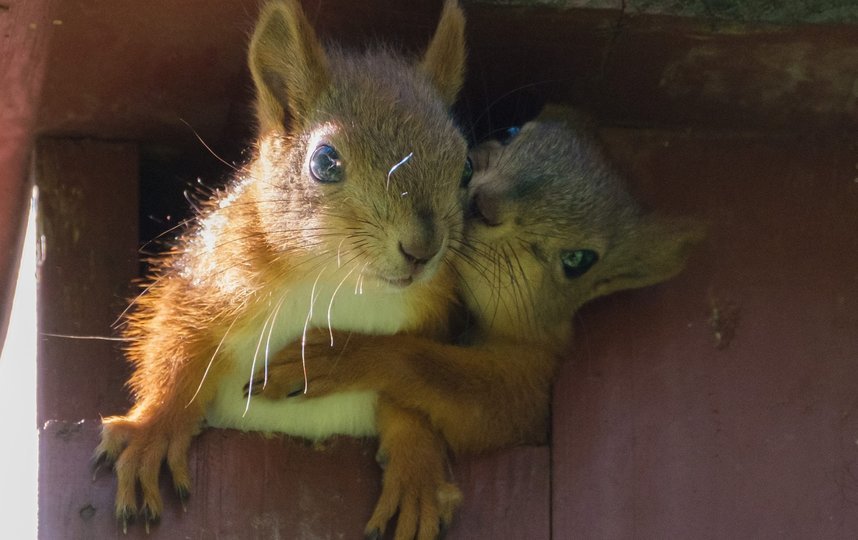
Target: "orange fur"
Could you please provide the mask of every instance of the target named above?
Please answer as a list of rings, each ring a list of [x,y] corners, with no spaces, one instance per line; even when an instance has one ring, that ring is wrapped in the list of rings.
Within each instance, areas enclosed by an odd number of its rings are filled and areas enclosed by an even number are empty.
[[[552,107],[541,120],[527,125],[507,147],[491,141],[472,152],[477,171],[470,187],[473,210],[467,225],[465,247],[456,261],[460,293],[469,310],[474,327],[471,346],[446,344],[413,335],[381,336],[339,334],[332,348],[327,337],[314,337],[305,352],[309,382],[306,394],[293,399],[307,399],[348,390],[378,390],[379,408],[389,418],[401,417],[395,440],[380,426],[380,438],[392,457],[436,447],[437,456],[426,461],[435,462],[444,451],[422,439],[432,431],[455,453],[479,453],[513,445],[545,443],[552,381],[562,351],[571,344],[573,312],[589,300],[618,290],[646,286],[666,280],[681,270],[692,246],[703,238],[702,225],[690,220],[661,218],[642,214],[595,143],[580,127],[572,112]],[[269,371],[268,385],[258,392],[271,399],[283,399],[304,386],[294,349],[283,349]],[[388,514],[388,484],[436,484],[439,501],[449,483],[407,460],[385,474],[384,491],[373,519]],[[448,523],[449,516],[438,515],[437,500],[425,504],[426,514],[416,515],[409,507],[400,506],[400,526],[405,515],[408,534],[426,519]],[[564,270],[563,255],[582,249],[598,252],[598,261],[579,275]],[[435,536],[421,530],[417,537],[424,540]],[[391,453],[393,443],[402,447]]]
[[[466,157],[466,144],[446,110],[461,83],[464,65],[462,12],[451,0],[422,63],[403,59],[382,48],[357,55],[322,48],[296,0],[279,0],[264,7],[250,46],[249,61],[257,91],[259,135],[256,155],[224,191],[216,193],[194,224],[181,236],[172,252],[160,259],[124,325],[127,353],[134,369],[129,385],[136,401],[127,414],[105,418],[97,458],[115,463],[118,484],[115,511],[124,528],[137,511],[136,487],[142,488],[142,512],[146,526],[162,513],[157,474],[165,459],[182,500],[191,492],[187,453],[190,443],[223,395],[221,383],[260,371],[255,352],[266,338],[276,348],[298,337],[306,324],[367,332],[412,331],[434,336],[445,327],[454,294],[454,276],[447,254],[461,242],[463,193],[459,185]],[[334,148],[342,179],[321,181],[311,165],[316,151]],[[394,172],[392,167],[411,151],[415,158]],[[325,306],[315,306],[319,294],[324,296]]]

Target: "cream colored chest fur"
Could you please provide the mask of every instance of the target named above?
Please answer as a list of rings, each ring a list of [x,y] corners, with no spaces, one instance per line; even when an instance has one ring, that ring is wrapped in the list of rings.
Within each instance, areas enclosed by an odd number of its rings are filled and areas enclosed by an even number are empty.
[[[257,312],[243,328],[232,328],[224,340],[221,353],[231,364],[231,369],[221,381],[214,401],[207,411],[206,420],[210,426],[248,431],[280,432],[316,440],[339,434],[354,436],[367,436],[376,434],[375,415],[376,394],[372,392],[350,392],[304,401],[286,399],[277,401],[253,398],[248,403],[242,391],[253,373],[259,373],[264,369],[266,349],[271,356],[285,345],[300,339],[305,327],[328,328],[330,318],[331,327],[339,330],[375,334],[391,334],[408,327],[416,315],[408,303],[408,295],[403,291],[380,290],[376,285],[362,289],[353,282],[344,284],[336,291],[339,281],[326,279],[326,283],[307,282],[296,285],[279,298],[274,297],[268,302],[260,302]],[[336,292],[335,302],[330,301]]]

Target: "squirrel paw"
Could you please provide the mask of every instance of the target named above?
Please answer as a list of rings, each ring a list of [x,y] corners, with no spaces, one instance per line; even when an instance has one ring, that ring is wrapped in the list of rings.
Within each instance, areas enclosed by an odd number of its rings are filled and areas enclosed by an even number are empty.
[[[330,332],[316,329],[308,331],[304,338],[304,344],[293,344],[280,350],[267,366],[267,374],[261,372],[249,383],[244,385],[244,397],[251,395],[273,400],[299,396],[310,397],[318,397],[347,389],[350,378],[354,377],[354,366],[349,362],[340,363],[343,346],[348,343],[350,337],[334,332],[336,347],[332,346],[331,336]]]
[[[266,399],[273,400],[302,396],[311,397],[319,397],[336,391],[336,382],[333,378],[326,375],[329,371],[325,369],[313,369],[308,374],[308,378],[305,382],[304,370],[301,362],[289,362],[268,366],[267,380],[264,373],[254,377],[253,382],[244,384],[244,396],[246,397],[250,394]]]
[[[192,429],[165,429],[156,425],[149,425],[128,417],[117,416],[104,419],[100,443],[95,452],[94,463],[96,467],[106,464],[112,464],[117,476],[117,492],[115,504],[116,517],[124,532],[139,514],[148,533],[150,524],[157,523],[162,512],[163,505],[158,486],[158,478],[162,462],[166,459],[177,494],[184,508],[190,492],[190,484],[187,460],[187,452],[192,438],[197,432]],[[136,487],[139,482],[142,494],[142,505],[138,514],[136,494]]]
[[[396,459],[389,459],[386,464],[382,492],[373,514],[365,530],[365,538],[370,539],[382,539],[386,525],[398,511],[398,519],[394,539],[399,540],[432,540],[443,537],[453,518],[454,513],[462,499],[461,491],[453,484],[436,478],[433,474],[428,477],[419,477],[411,475]]]

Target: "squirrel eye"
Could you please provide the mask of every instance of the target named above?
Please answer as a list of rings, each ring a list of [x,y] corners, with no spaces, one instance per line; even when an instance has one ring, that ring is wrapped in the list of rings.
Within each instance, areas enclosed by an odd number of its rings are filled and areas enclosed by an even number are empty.
[[[521,128],[517,126],[513,126],[506,129],[500,136],[498,140],[503,145],[507,145],[521,132]]]
[[[317,181],[323,183],[336,183],[342,181],[344,176],[343,165],[339,155],[333,147],[328,145],[321,145],[316,148],[311,157],[309,165],[309,170],[312,177]]]
[[[473,168],[473,164],[469,156],[466,160],[461,179],[461,187],[467,187],[472,179],[474,171]]]
[[[561,256],[565,276],[570,279],[579,277],[588,271],[598,260],[598,254],[594,251],[587,249],[582,249],[566,252],[564,252]]]

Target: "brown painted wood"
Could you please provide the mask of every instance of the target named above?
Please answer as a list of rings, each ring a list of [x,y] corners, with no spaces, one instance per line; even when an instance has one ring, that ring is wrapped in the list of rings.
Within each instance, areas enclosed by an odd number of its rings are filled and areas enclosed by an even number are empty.
[[[550,495],[551,491],[550,452],[548,446],[514,448],[483,457],[462,459],[454,469],[454,478],[462,489],[465,503],[458,513],[453,526],[446,537],[452,540],[492,540],[506,538],[546,539],[550,537]]]
[[[50,420],[76,421],[119,412],[127,407],[127,397],[123,388],[128,372],[116,343],[101,340],[58,337],[51,335],[111,337],[111,324],[126,305],[134,289],[129,284],[138,272],[137,194],[138,158],[136,144],[44,138],[37,144],[35,174],[39,192],[38,225],[42,239],[42,261],[39,271],[38,416],[40,424]]]
[[[24,211],[29,200],[28,163],[40,92],[44,75],[51,26],[48,14],[51,2],[27,0],[6,0],[0,3],[0,349],[4,341],[15,277],[17,270],[21,243],[23,239]]]
[[[711,237],[682,276],[658,287],[604,299],[582,313],[576,346],[556,387],[553,438],[554,538],[571,538],[581,531],[594,538],[850,538],[858,536],[858,399],[854,390],[858,375],[858,182],[855,139],[610,130],[608,136],[613,151],[651,205],[676,213],[703,215],[711,221]]]
[[[858,122],[852,75],[858,68],[858,25],[744,25],[721,21],[632,14],[616,9],[575,9],[525,8],[474,3],[466,5],[471,66],[466,92],[475,117],[484,113],[482,104],[521,95],[571,102],[593,109],[605,120],[614,124],[694,126],[788,130],[797,124],[820,129],[852,129]],[[185,121],[219,152],[234,155],[247,137],[251,96],[245,61],[246,39],[259,4],[256,0],[199,4],[159,0],[145,4],[71,0],[59,3],[51,12],[51,19],[57,21],[38,127],[43,134],[131,138],[173,155],[180,151],[199,158],[206,153]],[[435,24],[441,1],[423,0],[404,5],[391,0],[363,1],[360,10],[344,3],[308,0],[303,4],[324,37],[349,46],[362,46],[376,37],[415,51],[423,47]]]
[[[504,101],[516,105],[516,98],[533,96],[542,101],[559,101],[587,107],[609,124],[645,126],[698,126],[703,128],[789,130],[800,124],[807,129],[854,129],[858,122],[858,109],[852,88],[858,65],[858,25],[744,25],[722,21],[628,14],[618,10],[562,10],[472,5],[468,7],[471,71],[467,91],[472,103]]]
[[[233,151],[242,143],[252,119],[251,84],[245,64],[247,44],[261,2],[254,0],[199,3],[156,0],[143,4],[113,2],[109,0],[64,0],[54,11],[52,17],[62,21],[52,44],[47,79],[39,117],[40,132],[55,135],[97,135],[104,138],[130,138],[156,146],[160,152],[176,153],[176,146],[204,155],[194,131],[218,151]],[[345,46],[363,47],[381,38],[410,50],[425,46],[437,22],[441,2],[437,0],[410,1],[407,7],[390,0],[370,0],[355,6],[345,2],[302,1],[307,14],[320,36]]]
[[[168,487],[170,481],[164,473],[161,478],[165,509],[161,523],[152,527],[149,534],[137,523],[124,534],[113,518],[114,475],[105,469],[93,475],[87,464],[98,439],[98,421],[88,420],[81,422],[50,421],[40,432],[40,538],[105,538],[198,539],[220,538],[359,539],[380,490],[380,473],[374,461],[375,443],[369,440],[336,439],[315,447],[299,440],[222,430],[208,430],[195,441],[189,457],[194,491],[185,512]],[[507,537],[548,538],[548,453],[546,447],[515,450],[458,464],[453,473],[464,489],[465,503],[447,538],[488,540]]]
[[[149,534],[138,524],[130,526],[126,535],[113,519],[114,478],[110,471],[101,471],[94,477],[88,466],[88,459],[97,443],[99,427],[97,422],[87,421],[82,424],[53,421],[41,431],[40,473],[43,486],[55,486],[50,490],[40,490],[40,538],[141,538],[162,539],[255,538],[261,539],[360,538],[364,516],[370,516],[373,500],[380,490],[374,460],[374,446],[371,442],[345,439],[330,442],[325,449],[315,449],[298,441],[222,430],[207,430],[196,442],[190,455],[190,467],[194,483],[192,496],[185,511],[168,488],[169,478],[162,476],[165,510],[161,523],[152,527]]]
[[[581,536],[616,537],[855,536],[855,407],[856,305],[854,145],[842,140],[614,131],[610,139],[623,167],[636,177],[642,195],[657,207],[709,216],[716,225],[712,239],[682,277],[666,285],[601,301],[582,313],[578,342],[557,389],[554,448],[526,448],[459,463],[454,470],[466,496],[452,538],[547,538],[551,512],[555,539]],[[857,124],[854,89],[856,27],[717,27],[705,22],[597,11],[504,8],[468,5],[472,73],[466,90],[473,118],[506,93],[533,102],[554,98],[588,105],[609,122],[738,128],[850,130]],[[0,43],[0,122],[0,235],[0,248],[12,247],[26,191],[23,171],[47,36],[54,34],[38,126],[42,133],[134,140],[153,158],[200,160],[206,155],[183,119],[220,152],[234,153],[247,133],[249,84],[244,65],[245,40],[255,16],[256,0],[199,4],[159,0],[142,4],[76,0],[59,2],[9,1],[0,19],[14,37]],[[373,443],[340,440],[320,452],[293,441],[210,430],[191,449],[196,493],[186,514],[169,495],[163,522],[149,537],[357,538],[377,496],[379,474],[372,461]],[[112,255],[136,247],[123,218],[136,217],[136,208],[125,206],[137,180],[132,145],[66,142],[38,164],[55,180],[43,203],[52,217],[42,292],[43,332],[102,334],[125,303],[128,276],[137,269],[133,257]],[[122,387],[127,371],[112,344],[50,339],[41,341],[40,420],[52,422],[42,429],[40,535],[44,538],[108,538],[120,535],[109,512],[114,488],[109,473],[92,482],[86,465],[97,439],[96,416],[121,411],[128,402]],[[434,29],[440,2],[376,0],[355,6],[315,0],[304,2],[326,38],[357,45],[374,35],[417,49]],[[90,240],[82,250],[74,231]],[[87,419],[79,430],[68,423]],[[725,347],[716,348],[716,330]]]

